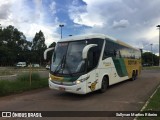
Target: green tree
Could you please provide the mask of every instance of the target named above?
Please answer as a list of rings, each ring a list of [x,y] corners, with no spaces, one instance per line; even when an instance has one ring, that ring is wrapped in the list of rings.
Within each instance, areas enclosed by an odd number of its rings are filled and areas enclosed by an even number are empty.
[[[54,50],[50,51],[47,53],[47,62],[50,62],[52,55]],[[55,47],[56,46],[56,42],[52,42],[54,43],[50,44],[48,48]]]
[[[154,64],[153,65],[157,66],[159,62],[159,57],[156,55],[150,52],[146,52],[142,54],[142,64],[150,65]],[[153,58],[153,64],[152,61],[152,56]]]
[[[0,47],[3,43],[2,38],[2,34],[3,30],[1,26],[1,23],[0,25]]]
[[[45,43],[45,38],[43,33],[40,29],[39,33],[36,33],[34,39],[33,37],[32,50],[31,48],[32,52],[32,56],[35,56],[32,58],[32,62],[35,62],[40,64],[41,65],[44,60],[43,59],[43,54],[45,50],[47,47]]]
[[[56,42],[52,42],[54,43],[50,44],[48,48],[55,47],[56,46]]]
[[[10,25],[8,26],[7,27],[2,29],[1,27],[0,32],[0,59],[1,65],[13,65],[17,62],[21,61],[25,61],[29,58],[27,58],[27,54],[30,53],[31,42],[27,41],[25,35],[16,28],[13,28],[15,27]]]

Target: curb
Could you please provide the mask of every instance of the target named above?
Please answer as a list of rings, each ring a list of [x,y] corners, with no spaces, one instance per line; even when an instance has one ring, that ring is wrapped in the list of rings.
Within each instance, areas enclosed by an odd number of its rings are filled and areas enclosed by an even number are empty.
[[[17,76],[17,74],[13,74],[15,75],[11,75],[1,76],[0,77],[10,77]]]
[[[155,94],[160,87],[160,83],[156,89],[149,98],[141,109],[140,112],[144,110],[148,104],[151,99]],[[137,120],[138,116],[133,119],[133,120]]]

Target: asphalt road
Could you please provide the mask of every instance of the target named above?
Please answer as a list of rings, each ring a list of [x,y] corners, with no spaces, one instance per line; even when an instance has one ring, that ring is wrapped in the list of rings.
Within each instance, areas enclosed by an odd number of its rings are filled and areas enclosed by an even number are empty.
[[[78,95],[69,93],[65,93],[60,91],[51,90],[47,88],[36,90],[31,91],[20,94],[12,95],[0,98],[0,111],[140,111],[143,106],[148,99],[158,86],[160,83],[159,71],[153,70],[144,70],[141,75],[137,80],[133,81],[126,81],[109,87],[109,88],[105,93],[101,94],[98,92],[91,93],[86,95]],[[119,117],[114,118],[112,117],[109,118],[105,117],[90,117],[86,118],[80,117],[81,118],[69,117],[56,117],[52,118],[46,118],[44,119],[59,120],[85,120],[83,119],[92,120],[108,120],[112,119],[119,120],[124,119],[128,120],[132,120],[135,118],[131,117],[127,118],[127,117],[123,118]],[[22,118],[13,118],[11,119],[17,120],[21,120]],[[38,120],[42,120],[39,117]],[[24,119],[29,119],[27,118],[23,118]],[[4,118],[5,120],[8,118]]]

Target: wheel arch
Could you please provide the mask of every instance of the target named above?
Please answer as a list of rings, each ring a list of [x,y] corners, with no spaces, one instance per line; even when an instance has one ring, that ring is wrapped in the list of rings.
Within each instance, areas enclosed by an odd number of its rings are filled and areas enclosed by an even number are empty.
[[[101,84],[100,91],[102,93],[104,93],[107,89],[109,85],[109,76],[107,75],[103,75],[101,82],[100,86]]]
[[[108,87],[109,85],[109,76],[110,75],[107,74],[103,75],[103,76],[101,80],[101,84],[103,79],[105,77],[106,78],[108,82]]]

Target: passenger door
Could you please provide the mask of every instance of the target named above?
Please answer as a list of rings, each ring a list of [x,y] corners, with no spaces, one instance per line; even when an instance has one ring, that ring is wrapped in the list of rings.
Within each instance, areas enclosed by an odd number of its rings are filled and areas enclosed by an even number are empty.
[[[87,87],[86,85],[87,89],[87,92],[96,91],[94,90],[98,89],[98,84],[97,86],[98,80],[99,70],[97,69],[99,57],[98,58],[99,54],[98,56],[99,52],[98,54],[96,47],[92,48],[91,48],[88,53],[87,68],[89,79],[87,81]]]

